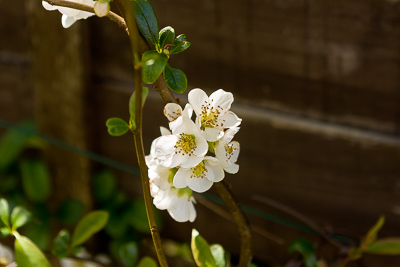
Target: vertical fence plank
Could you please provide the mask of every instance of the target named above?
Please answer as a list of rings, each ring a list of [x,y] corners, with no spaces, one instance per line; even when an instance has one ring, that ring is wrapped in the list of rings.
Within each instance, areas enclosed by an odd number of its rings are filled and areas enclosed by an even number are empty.
[[[53,136],[80,148],[86,148],[86,135],[85,108],[86,92],[85,47],[83,39],[84,27],[83,23],[77,23],[68,29],[63,29],[61,25],[61,15],[58,11],[49,12],[43,8],[40,1],[26,1],[31,35],[34,97],[35,105],[35,117],[41,132]],[[69,197],[78,199],[84,203],[87,209],[91,204],[90,193],[90,168],[89,160],[84,157],[57,147],[51,146],[46,151],[46,155],[54,174],[54,205]]]

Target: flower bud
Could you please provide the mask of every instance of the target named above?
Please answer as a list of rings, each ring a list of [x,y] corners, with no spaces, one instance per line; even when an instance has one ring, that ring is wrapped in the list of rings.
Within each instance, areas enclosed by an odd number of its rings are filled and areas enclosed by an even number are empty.
[[[95,13],[98,17],[102,17],[107,16],[108,12],[110,11],[110,7],[109,2],[97,1],[94,6],[94,9]]]

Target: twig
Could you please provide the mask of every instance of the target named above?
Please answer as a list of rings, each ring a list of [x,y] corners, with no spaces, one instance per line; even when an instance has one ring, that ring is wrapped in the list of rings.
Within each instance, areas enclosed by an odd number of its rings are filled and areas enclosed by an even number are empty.
[[[74,2],[72,2],[64,0],[43,0],[46,2],[52,5],[58,6],[67,7],[83,11],[94,13],[94,8],[91,6]],[[127,30],[127,27],[124,19],[118,15],[110,11],[109,11],[107,15],[107,17],[111,20],[115,22],[121,27]]]
[[[260,202],[276,208],[285,212],[295,217],[304,223],[309,226],[322,236],[324,239],[334,246],[342,250],[344,249],[344,246],[325,233],[324,229],[317,224],[309,218],[295,210],[283,204],[263,196],[258,195],[254,195],[253,199]]]
[[[226,184],[222,181],[223,182],[214,183],[215,188],[221,197],[224,201],[238,226],[239,232],[241,238],[240,251],[239,267],[246,267],[250,266],[252,258],[251,243],[251,234],[249,225],[247,220]]]
[[[149,224],[157,256],[161,267],[169,267],[163,250],[158,228],[156,223],[152,199],[150,194],[150,190],[147,166],[145,160],[142,136],[142,70],[140,64],[140,59],[139,55],[140,51],[139,36],[139,32],[137,28],[134,13],[134,6],[132,0],[120,0],[121,6],[124,10],[125,17],[128,29],[130,33],[129,37],[133,54],[133,58],[135,85],[135,120],[136,128],[133,132],[137,157],[139,165],[141,176],[144,198]]]

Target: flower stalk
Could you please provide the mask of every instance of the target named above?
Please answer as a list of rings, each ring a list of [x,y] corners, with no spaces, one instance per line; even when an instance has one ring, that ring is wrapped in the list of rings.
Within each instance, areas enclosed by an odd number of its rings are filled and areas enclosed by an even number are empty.
[[[131,0],[121,0],[120,2],[124,11],[126,21],[129,32],[129,36],[133,55],[133,59],[135,83],[135,119],[136,128],[132,131],[134,136],[135,146],[141,176],[144,198],[151,233],[157,256],[161,267],[166,267],[168,266],[162,246],[158,228],[156,223],[152,199],[150,193],[150,189],[147,166],[146,164],[142,136],[142,71],[141,69],[139,51],[140,47],[139,40],[140,36],[136,24],[134,13],[134,7]]]

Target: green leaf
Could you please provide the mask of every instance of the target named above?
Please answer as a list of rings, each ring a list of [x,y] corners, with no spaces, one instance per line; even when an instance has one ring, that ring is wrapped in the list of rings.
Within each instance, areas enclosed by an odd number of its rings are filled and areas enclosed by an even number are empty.
[[[60,231],[54,240],[54,244],[53,246],[52,253],[58,257],[60,259],[67,257],[69,254],[70,235],[68,231],[64,229]]]
[[[170,54],[176,54],[184,51],[190,47],[191,43],[187,41],[186,40],[186,36],[183,34],[181,34],[175,39],[170,50]]]
[[[22,185],[25,193],[29,199],[35,202],[43,202],[47,200],[51,193],[51,187],[49,175],[47,167],[43,161],[38,159],[22,159],[19,164],[22,178]]]
[[[135,16],[138,27],[143,36],[151,43],[158,47],[158,24],[156,16],[152,7],[148,0],[135,0],[134,2]]]
[[[187,87],[187,80],[186,76],[183,71],[173,68],[168,64],[166,64],[166,66],[164,70],[164,78],[167,85],[171,90],[177,93],[184,93]]]
[[[107,120],[106,125],[108,128],[108,133],[113,136],[120,136],[124,134],[129,130],[129,126],[128,123],[123,120],[119,118],[111,118]]]
[[[120,259],[123,264],[124,267],[134,267],[138,259],[138,248],[136,243],[134,242],[130,242],[123,244],[119,249],[118,253]]]
[[[15,161],[18,156],[24,148],[28,145],[29,139],[35,138],[38,139],[38,138],[31,135],[29,133],[35,130],[35,125],[31,122],[26,122],[18,125],[18,131],[12,130],[9,131],[4,134],[0,141],[0,170],[5,168],[14,161]],[[24,134],[26,132],[27,134]]]
[[[96,174],[93,179],[93,193],[94,197],[97,201],[104,202],[110,199],[115,192],[117,187],[117,183],[115,175],[112,171],[108,170],[104,170],[97,173]]]
[[[214,244],[210,246],[210,248],[211,252],[215,260],[218,267],[226,267],[227,265],[226,260],[226,256],[224,248],[220,245],[218,244]]]
[[[138,264],[137,267],[158,267],[158,265],[156,261],[151,258],[147,256],[146,256],[142,258]]]
[[[378,233],[381,228],[385,222],[385,218],[384,216],[380,216],[380,217],[373,227],[371,228],[363,239],[361,243],[361,247],[367,247],[376,240],[377,236]]]
[[[159,35],[159,47],[161,51],[159,52],[163,52],[162,49],[168,44],[172,44],[174,40],[175,36],[175,32],[173,28],[169,26],[166,27],[160,30]]]
[[[318,267],[317,258],[316,260],[315,250],[313,246],[309,241],[305,239],[300,238],[295,240],[289,245],[289,253],[298,252],[303,256],[304,263],[306,267]]]
[[[6,200],[2,198],[0,200],[0,219],[8,228],[12,228],[10,227],[9,218],[10,214],[9,207],[7,200]]]
[[[387,238],[383,239],[379,239],[374,242],[370,245],[368,250],[366,252],[373,254],[394,255],[400,255],[400,238]]]
[[[135,110],[136,102],[136,91],[134,91],[131,96],[130,99],[129,103],[130,119],[130,123],[134,126],[130,126],[134,129],[136,128],[135,124],[135,120],[136,108]],[[142,109],[143,107],[148,94],[148,88],[146,87],[142,87]]]
[[[116,214],[111,213],[109,220],[104,229],[108,235],[109,235],[113,238],[120,238],[126,235],[127,231],[129,227],[127,220],[125,217],[118,213]]]
[[[207,242],[204,238],[199,235],[199,232],[195,229],[193,229],[192,232],[191,247],[193,255],[195,261],[199,267],[217,267],[217,264],[213,256],[209,246]]]
[[[27,223],[31,218],[31,214],[25,209],[19,206],[18,206],[14,208],[11,214],[11,221],[12,229],[15,230],[20,227],[21,227]]]
[[[71,247],[74,247],[80,245],[85,242],[94,234],[101,230],[106,224],[108,220],[109,214],[104,211],[93,211],[88,214],[83,218],[79,222],[74,231],[72,238]]]
[[[85,208],[83,202],[77,199],[69,198],[62,202],[60,206],[57,211],[57,218],[63,223],[69,225],[73,225],[75,224],[83,217]]]
[[[23,267],[35,267],[39,266],[44,267],[51,267],[50,263],[36,245],[29,239],[23,236],[21,236],[17,233],[15,233],[16,240],[15,241],[15,255],[16,261],[18,266]]]
[[[154,83],[156,81],[163,71],[166,65],[168,60],[168,56],[163,53],[158,53],[157,51],[153,50],[149,50],[144,53],[142,57],[142,74],[143,82],[150,84]]]

